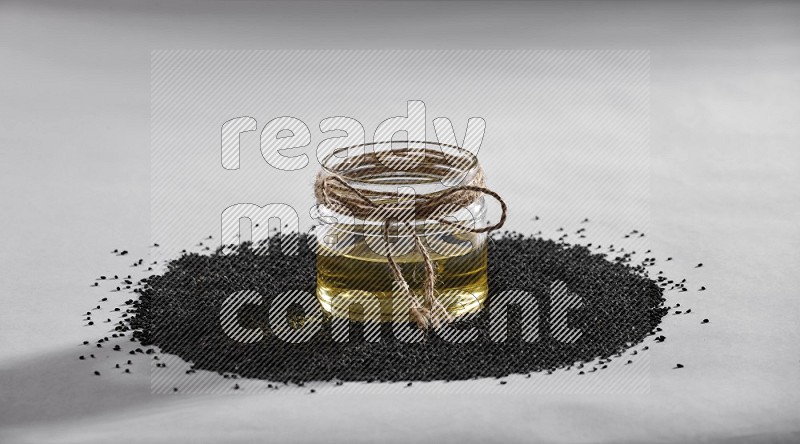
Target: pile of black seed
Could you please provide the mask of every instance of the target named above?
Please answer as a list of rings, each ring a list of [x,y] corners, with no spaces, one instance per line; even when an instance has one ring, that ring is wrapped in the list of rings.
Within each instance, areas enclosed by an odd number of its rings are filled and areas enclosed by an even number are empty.
[[[507,290],[523,290],[539,301],[539,341],[527,342],[521,339],[521,314],[511,308],[507,341],[494,343],[488,336],[486,312],[456,324],[479,329],[478,339],[461,345],[443,341],[431,332],[423,343],[408,343],[397,341],[386,323],[379,342],[365,342],[356,323],[352,325],[349,342],[333,342],[327,323],[308,342],[290,344],[270,335],[266,320],[269,304],[245,306],[239,313],[240,324],[247,328],[261,327],[267,334],[262,341],[248,345],[231,340],[223,331],[219,320],[223,301],[238,290],[258,291],[266,300],[289,289],[315,294],[316,272],[312,234],[300,234],[299,251],[295,256],[282,254],[281,245],[288,237],[276,235],[269,241],[267,254],[258,254],[247,242],[231,254],[223,254],[222,248],[210,254],[187,253],[167,264],[166,272],[143,279],[138,301],[131,301],[131,316],[117,328],[121,331],[133,330],[133,338],[145,345],[154,345],[193,364],[193,368],[275,381],[341,380],[346,381],[457,380],[557,369],[600,359],[603,364],[660,330],[657,326],[670,308],[664,305],[664,283],[648,278],[646,264],[632,265],[629,253],[612,258],[587,246],[578,246],[508,232],[489,239],[489,296]],[[575,343],[562,343],[551,336],[549,328],[549,289],[555,280],[563,281],[569,290],[581,295],[583,304],[568,315],[568,325],[582,330],[582,336]]]

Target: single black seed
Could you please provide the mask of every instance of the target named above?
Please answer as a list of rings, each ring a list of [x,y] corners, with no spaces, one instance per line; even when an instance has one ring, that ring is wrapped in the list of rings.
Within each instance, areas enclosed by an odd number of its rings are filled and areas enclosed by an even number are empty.
[[[675,368],[680,369],[680,368],[684,368],[684,366],[682,364],[678,363]]]
[[[79,360],[85,360],[85,357],[81,355],[80,357],[79,355]]]
[[[701,323],[704,324],[709,323],[709,320],[707,319],[703,319]]]
[[[500,385],[506,385],[507,383],[507,381],[500,381]]]
[[[702,263],[698,263],[696,266],[696,268],[702,267],[703,265]]]

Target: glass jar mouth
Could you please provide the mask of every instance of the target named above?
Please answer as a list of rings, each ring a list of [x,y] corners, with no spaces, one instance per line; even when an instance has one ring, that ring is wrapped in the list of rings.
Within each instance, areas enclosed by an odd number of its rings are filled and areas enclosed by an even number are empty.
[[[454,186],[462,182],[472,180],[479,167],[477,156],[470,152],[455,145],[429,141],[379,141],[339,148],[332,151],[321,160],[321,166],[326,174],[338,176],[353,186],[360,187],[426,185],[441,183],[447,187]],[[367,152],[367,147],[387,146],[388,149]],[[407,143],[407,148],[392,149],[393,143]],[[351,150],[364,151],[350,156]],[[341,152],[347,154],[340,157]]]

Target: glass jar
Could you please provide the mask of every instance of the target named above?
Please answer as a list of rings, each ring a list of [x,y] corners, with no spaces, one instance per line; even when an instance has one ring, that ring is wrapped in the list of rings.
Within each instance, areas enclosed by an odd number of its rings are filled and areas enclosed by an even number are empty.
[[[325,312],[360,319],[378,319],[382,321],[406,321],[409,301],[389,263],[391,257],[417,301],[424,301],[426,280],[433,269],[434,296],[452,318],[475,312],[483,308],[488,292],[487,269],[487,233],[479,230],[486,227],[486,206],[483,194],[453,188],[465,185],[483,185],[483,174],[476,157],[468,151],[429,141],[415,149],[363,153],[341,157],[342,151],[362,150],[382,143],[378,142],[335,151],[323,159],[317,186],[318,204],[314,216],[320,223],[315,229],[317,240],[317,298]],[[338,199],[330,197],[337,189],[348,197]],[[361,312],[351,310],[354,303],[361,307]],[[322,191],[321,183],[329,187]]]

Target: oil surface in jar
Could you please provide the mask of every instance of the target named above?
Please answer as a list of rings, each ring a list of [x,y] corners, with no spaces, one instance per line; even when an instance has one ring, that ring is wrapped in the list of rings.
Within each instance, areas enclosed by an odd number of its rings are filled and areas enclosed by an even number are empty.
[[[336,313],[347,313],[347,307],[356,302],[363,306],[380,304],[379,317],[373,310],[367,319],[386,321],[404,321],[408,319],[404,313],[397,315],[398,303],[409,302],[401,293],[394,292],[395,279],[389,268],[387,257],[376,253],[367,243],[364,236],[350,231],[349,235],[340,237],[338,247],[331,248],[319,241],[319,253],[317,257],[317,297],[323,309],[330,314],[336,306]],[[486,235],[466,232],[423,237],[436,271],[436,297],[454,317],[480,310],[488,295]],[[393,256],[410,288],[419,301],[423,300],[426,273],[424,260],[420,252],[414,249],[408,254]],[[349,315],[355,319],[364,319],[364,312],[354,315],[351,311]],[[447,248],[448,245],[461,245],[461,248]],[[432,240],[439,248],[429,248]],[[400,302],[392,298],[404,298]],[[446,252],[445,256],[436,251]]]

